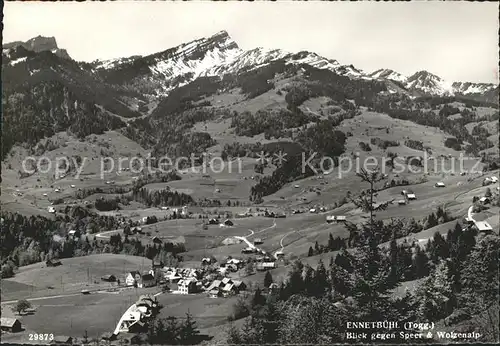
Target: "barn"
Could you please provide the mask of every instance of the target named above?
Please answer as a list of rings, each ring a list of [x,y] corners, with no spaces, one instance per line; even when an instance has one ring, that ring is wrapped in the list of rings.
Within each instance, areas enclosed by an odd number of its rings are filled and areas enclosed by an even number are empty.
[[[22,330],[21,322],[17,319],[13,318],[3,317],[1,319],[1,329],[2,331],[13,332],[18,332]]]

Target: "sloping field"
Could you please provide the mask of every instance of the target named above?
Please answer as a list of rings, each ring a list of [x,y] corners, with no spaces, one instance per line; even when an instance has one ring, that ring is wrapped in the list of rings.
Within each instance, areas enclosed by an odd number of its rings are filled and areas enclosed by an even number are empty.
[[[64,259],[61,260],[62,265],[55,267],[46,267],[45,263],[37,263],[19,268],[19,272],[12,278],[6,279],[2,279],[2,300],[19,299],[23,297],[37,297],[42,296],[73,293],[78,292],[82,289],[99,288],[107,288],[112,287],[110,283],[101,282],[101,276],[108,274],[112,274],[123,281],[123,277],[128,271],[135,270],[148,270],[151,264],[148,259],[141,257],[116,254],[100,254]]]

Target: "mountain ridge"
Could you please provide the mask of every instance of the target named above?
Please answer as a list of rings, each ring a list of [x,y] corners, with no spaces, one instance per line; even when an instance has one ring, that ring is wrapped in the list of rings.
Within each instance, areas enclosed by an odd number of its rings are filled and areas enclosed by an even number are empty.
[[[16,41],[4,44],[2,46],[3,49],[8,50],[21,46],[28,50],[33,51],[38,53],[44,51],[50,51],[55,54],[62,58],[71,59],[66,49],[62,49],[58,47],[55,37],[46,37],[39,35],[24,42],[22,41]]]
[[[91,71],[110,83],[116,83],[130,87],[136,87],[143,84],[148,84],[147,88],[139,88],[141,92],[148,94],[153,98],[166,96],[171,90],[191,82],[200,77],[221,76],[225,74],[249,70],[280,60],[285,60],[287,64],[307,64],[319,69],[325,69],[350,78],[396,82],[401,88],[389,88],[399,93],[403,90],[412,96],[471,96],[491,95],[498,88],[498,84],[463,81],[447,81],[435,74],[421,69],[408,77],[391,69],[381,69],[368,73],[349,64],[340,64],[337,60],[324,57],[310,51],[290,52],[279,49],[270,49],[259,47],[247,50],[242,50],[226,31],[222,30],[210,36],[196,39],[159,52],[143,56],[138,55],[106,60],[96,60],[88,64]],[[38,52],[48,50],[63,58],[70,58],[66,51],[58,48],[54,37],[38,36],[25,42],[18,41],[4,44],[4,50],[20,46],[32,51]]]

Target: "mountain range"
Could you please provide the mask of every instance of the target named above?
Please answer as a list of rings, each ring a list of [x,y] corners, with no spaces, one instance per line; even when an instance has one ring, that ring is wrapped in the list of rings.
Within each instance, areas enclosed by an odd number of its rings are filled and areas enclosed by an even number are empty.
[[[109,82],[127,85],[147,80],[154,85],[154,90],[148,89],[147,94],[154,98],[164,96],[171,90],[188,83],[200,77],[217,76],[255,69],[279,60],[284,60],[288,64],[306,64],[319,69],[325,69],[353,79],[377,80],[387,82],[389,91],[394,92],[399,91],[414,96],[434,95],[443,96],[462,96],[494,102],[498,91],[498,85],[488,83],[454,82],[444,80],[440,77],[427,71],[419,71],[408,77],[390,69],[382,69],[369,73],[350,65],[344,65],[333,59],[329,59],[307,51],[292,53],[279,49],[271,49],[257,48],[249,50],[242,50],[226,31],[221,31],[210,37],[198,39],[161,52],[145,56],[135,56],[101,61],[97,60],[89,64],[80,63],[94,74]],[[3,45],[4,60],[12,66],[25,60],[23,56],[10,60],[12,50],[19,46],[34,52],[49,51],[62,58],[71,59],[66,50],[58,48],[55,38],[38,36],[26,42],[14,42]],[[394,88],[392,82],[396,82],[399,88]]]
[[[79,62],[72,59],[66,50],[59,48],[55,38],[38,36],[26,42],[14,42],[3,45],[2,56],[4,125],[2,133],[4,150],[3,158],[15,143],[35,143],[60,131],[68,131],[80,138],[110,130],[119,130],[127,136],[145,146],[158,146],[162,143],[185,143],[187,137],[183,136],[196,122],[208,120],[215,112],[227,114],[250,109],[243,101],[255,99],[253,111],[271,110],[280,115],[272,120],[282,122],[282,129],[273,135],[279,138],[284,130],[304,124],[311,120],[297,109],[306,99],[325,96],[338,106],[349,109],[348,100],[359,106],[372,107],[384,97],[409,100],[421,97],[454,97],[497,105],[498,85],[466,82],[448,82],[428,71],[420,71],[408,77],[392,70],[383,69],[370,73],[311,52],[287,52],[283,50],[258,48],[243,51],[225,30],[212,36],[195,40],[154,54],[88,62]],[[220,94],[226,95],[235,102],[222,106],[210,103],[209,98]],[[211,144],[211,139],[199,133],[197,140]],[[254,127],[248,133],[263,133],[262,127]],[[294,114],[292,118],[280,119],[286,112]],[[281,101],[267,104],[278,94]],[[257,98],[267,92],[267,98]],[[267,130],[275,128],[268,123]],[[174,129],[173,122],[181,127]]]

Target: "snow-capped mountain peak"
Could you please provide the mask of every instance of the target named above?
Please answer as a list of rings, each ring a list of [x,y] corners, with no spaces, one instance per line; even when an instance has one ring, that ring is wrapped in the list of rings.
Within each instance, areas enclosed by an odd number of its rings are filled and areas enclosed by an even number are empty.
[[[372,72],[374,73],[369,74],[369,76],[375,79],[384,79],[396,81],[404,83],[406,83],[406,82],[408,78],[397,72],[391,69],[379,69],[379,70]]]
[[[444,80],[438,76],[427,71],[418,71],[407,79],[406,85],[407,89],[414,91],[421,92],[428,94],[441,95],[454,95],[452,83]]]

